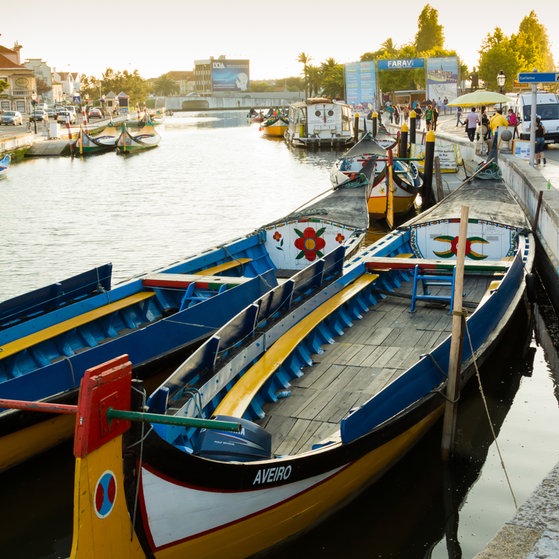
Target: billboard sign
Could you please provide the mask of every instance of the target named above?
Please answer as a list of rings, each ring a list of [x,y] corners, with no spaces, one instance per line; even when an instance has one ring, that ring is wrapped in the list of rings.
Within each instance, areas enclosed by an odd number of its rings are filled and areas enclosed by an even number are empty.
[[[377,65],[379,70],[410,70],[424,68],[424,58],[415,58],[413,59],[382,59],[377,61]]]
[[[427,98],[436,101],[440,108],[443,103],[445,98],[449,101],[455,99],[458,95],[458,57],[444,57],[440,58],[427,58],[426,81]]]
[[[212,85],[213,91],[245,91],[248,89],[250,80],[249,65],[249,60],[212,60],[211,64],[212,80]]]
[[[376,77],[375,64],[372,60],[371,62],[360,62],[345,64],[345,74],[346,102],[356,108],[369,108],[376,107]]]

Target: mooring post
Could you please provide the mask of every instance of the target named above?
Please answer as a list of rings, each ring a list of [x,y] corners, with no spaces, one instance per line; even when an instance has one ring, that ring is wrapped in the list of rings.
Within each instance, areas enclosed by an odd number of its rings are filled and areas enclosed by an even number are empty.
[[[360,117],[359,113],[355,113],[354,120],[354,142],[357,143],[359,138],[359,121]]]
[[[435,134],[431,129],[426,136],[424,171],[422,194],[422,202],[423,208],[427,208],[433,205],[435,198],[433,194],[432,184],[433,180],[433,172],[435,148]]]
[[[441,447],[443,460],[448,461],[450,458],[454,441],[456,423],[457,405],[460,392],[460,381],[463,335],[465,320],[463,312],[463,294],[464,266],[467,238],[467,233],[469,210],[468,206],[462,206],[458,238],[456,261],[456,270],[454,292],[454,306],[452,312],[452,319],[451,342],[449,360],[449,365]]]
[[[401,158],[408,158],[408,144],[407,146],[408,138],[408,133],[409,129],[407,123],[403,122],[401,129],[400,140],[399,144],[398,155]]]
[[[372,132],[373,138],[376,138],[378,131],[378,114],[375,110],[372,115]]]
[[[417,115],[415,111],[411,109],[409,116],[410,122],[409,132],[410,150],[410,154],[411,152],[411,145],[416,143],[416,119]]]

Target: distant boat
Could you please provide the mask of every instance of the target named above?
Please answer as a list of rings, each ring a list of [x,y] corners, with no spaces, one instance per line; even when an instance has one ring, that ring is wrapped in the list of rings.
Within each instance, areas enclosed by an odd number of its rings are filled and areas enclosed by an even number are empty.
[[[285,132],[288,127],[288,119],[283,116],[280,115],[276,116],[272,116],[262,123],[259,129],[262,133],[263,136],[272,137],[284,137]]]
[[[1,159],[0,160],[0,177],[2,177],[6,175],[11,162],[11,156],[8,154]]]
[[[157,147],[159,144],[161,139],[150,120],[150,122],[133,134],[128,130],[127,125],[123,122],[121,129],[121,133],[116,141],[116,147],[118,152],[123,154],[128,153],[134,153]]]
[[[285,133],[285,138],[290,145],[308,148],[335,147],[348,147],[354,142],[353,131],[352,108],[348,104],[330,99],[322,98],[309,98],[305,101],[293,103],[289,107],[289,126]]]
[[[73,153],[76,154],[76,151],[80,155],[88,155],[102,153],[113,150],[115,149],[118,136],[118,132],[114,126],[109,126],[96,136],[90,135],[81,127],[78,136],[73,145]]]
[[[386,180],[388,153],[384,146],[389,145],[395,148],[396,142],[392,139],[377,140],[368,131],[361,139],[336,161],[331,171],[330,177],[334,185],[359,172],[368,160],[375,159],[375,172],[373,176],[373,186],[368,202],[369,213],[372,219],[381,219],[385,217],[388,211],[389,202],[388,197],[388,188]],[[421,188],[422,180],[417,167],[413,162],[401,160],[394,156],[393,171],[394,189],[392,193],[394,214],[404,215],[410,211]]]

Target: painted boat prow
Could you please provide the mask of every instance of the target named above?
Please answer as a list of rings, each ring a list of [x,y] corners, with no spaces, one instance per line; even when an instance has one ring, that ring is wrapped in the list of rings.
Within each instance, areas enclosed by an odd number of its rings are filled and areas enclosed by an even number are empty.
[[[87,370],[82,380],[77,408],[74,444],[74,454],[76,458],[75,473],[73,532],[71,559],[95,559],[101,557],[117,557],[133,559],[146,558],[132,528],[125,498],[122,447],[122,434],[130,428],[130,421],[119,419],[109,420],[106,413],[108,408],[130,410],[132,366],[128,356],[124,355]]]

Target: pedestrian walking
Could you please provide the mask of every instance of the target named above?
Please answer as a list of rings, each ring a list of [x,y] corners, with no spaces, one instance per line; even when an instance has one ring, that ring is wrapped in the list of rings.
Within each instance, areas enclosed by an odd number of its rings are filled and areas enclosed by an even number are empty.
[[[462,107],[457,107],[457,111],[456,114],[457,118],[456,123],[456,127],[461,126],[462,126],[466,123],[461,121],[463,120],[461,119],[462,115]]]
[[[466,117],[466,132],[470,141],[473,142],[475,138],[476,129],[480,121],[478,114],[476,112],[476,108],[472,107],[471,111]]]

